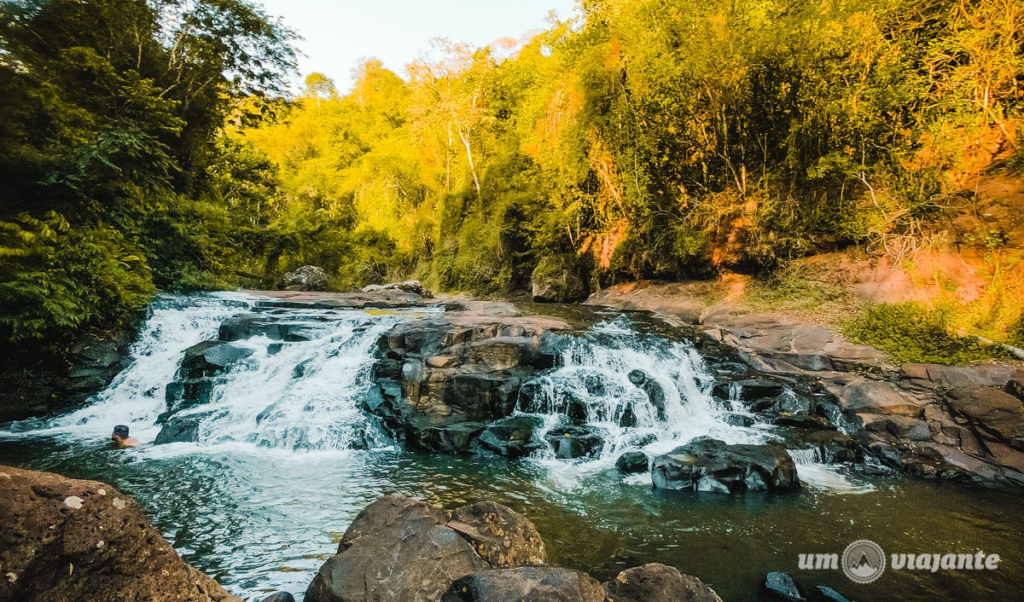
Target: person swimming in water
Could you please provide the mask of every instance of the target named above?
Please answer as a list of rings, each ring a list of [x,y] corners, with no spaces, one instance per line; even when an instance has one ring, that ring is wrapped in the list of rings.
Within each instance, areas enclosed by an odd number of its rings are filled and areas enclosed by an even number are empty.
[[[122,449],[132,447],[136,447],[140,445],[139,441],[129,435],[129,427],[126,425],[116,425],[111,436],[111,440],[118,449]]]

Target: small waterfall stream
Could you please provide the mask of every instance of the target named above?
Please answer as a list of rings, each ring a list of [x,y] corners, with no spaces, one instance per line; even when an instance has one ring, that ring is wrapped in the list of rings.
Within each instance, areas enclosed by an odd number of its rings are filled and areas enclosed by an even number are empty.
[[[157,298],[131,350],[132,363],[86,405],[61,416],[0,425],[0,462],[106,481],[139,499],[156,526],[184,557],[247,599],[260,600],[270,588],[301,593],[325,558],[337,549],[337,536],[364,506],[383,493],[399,492],[450,507],[488,498],[509,505],[533,519],[561,565],[588,570],[603,580],[644,561],[692,567],[734,599],[747,600],[768,569],[763,546],[781,546],[773,558],[794,560],[811,545],[870,536],[866,524],[903,538],[911,550],[939,546],[949,524],[968,521],[961,530],[981,545],[1009,553],[1019,547],[1019,535],[998,520],[979,528],[989,515],[1017,516],[1017,500],[974,497],[922,483],[905,483],[854,473],[816,448],[788,438],[786,427],[770,424],[753,411],[741,384],[721,387],[714,358],[704,358],[690,343],[652,334],[628,317],[613,317],[583,330],[558,334],[555,365],[524,382],[514,412],[537,417],[548,444],[520,462],[490,457],[408,453],[364,407],[373,395],[376,342],[397,323],[422,317],[425,310],[369,311],[279,304],[268,308],[257,298],[235,292]],[[614,464],[623,453],[640,451],[650,458],[705,435],[731,443],[786,442],[806,489],[779,496],[674,495],[651,492],[651,473],[620,474]],[[181,380],[180,368],[189,348],[217,338],[226,319],[253,311],[288,329],[288,335],[251,332],[227,342],[240,358],[211,376],[205,394],[168,414],[168,385]],[[549,443],[571,428],[598,435],[601,447],[575,459],[558,455]],[[189,441],[155,444],[159,432],[177,419],[197,422],[195,437]],[[123,423],[146,445],[117,452],[107,444],[112,425]],[[931,526],[904,533],[901,517],[912,513]]]

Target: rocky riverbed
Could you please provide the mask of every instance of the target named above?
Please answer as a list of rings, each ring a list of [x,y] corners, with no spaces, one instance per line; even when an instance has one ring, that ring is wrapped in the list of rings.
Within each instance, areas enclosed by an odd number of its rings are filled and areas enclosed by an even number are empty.
[[[636,316],[663,334],[693,342],[715,373],[714,398],[743,410],[731,418],[739,423],[762,421],[781,426],[790,449],[816,449],[828,460],[882,466],[924,477],[1001,489],[1024,488],[1024,369],[1009,363],[962,367],[914,364],[894,365],[878,349],[849,343],[822,326],[788,323],[764,316],[720,314],[695,316],[686,309]],[[535,417],[521,415],[531,406],[543,403],[532,379],[555,366],[564,345],[558,335],[582,330],[610,316],[598,306],[570,311],[554,306],[427,298],[409,291],[386,290],[355,294],[280,293],[221,323],[219,338],[189,348],[175,381],[167,389],[169,413],[206,401],[218,375],[253,352],[233,342],[259,335],[284,343],[305,340],[307,324],[288,310],[364,308],[441,310],[395,324],[376,340],[372,392],[363,403],[398,441],[416,450],[454,454],[487,452],[518,458],[547,447],[565,459],[591,455],[607,444],[587,423],[588,408],[578,399],[563,409],[564,419],[555,434]],[[201,415],[189,414],[166,425],[157,442],[194,439]],[[638,369],[628,376],[656,410],[665,393],[650,375]],[[701,471],[694,475],[692,487],[736,491],[737,484],[724,484]],[[776,465],[746,480],[749,487],[774,489]],[[632,310],[632,304],[607,293],[590,301]],[[648,460],[665,468],[685,454],[674,453]],[[626,426],[633,410],[625,407],[612,419]],[[717,453],[714,464],[740,455]],[[746,475],[753,464],[737,460]],[[709,463],[707,454],[686,454]],[[782,478],[780,488],[792,487],[791,479]],[[778,455],[764,448],[763,456]]]
[[[968,539],[1013,550],[1015,522],[1003,516],[1005,496],[959,485],[1020,491],[1020,469],[1012,463],[1020,433],[1019,369],[1011,363],[958,368],[895,366],[876,350],[850,345],[823,328],[764,316],[686,316],[622,307],[492,302],[440,297],[397,287],[359,293],[257,292],[160,299],[137,339],[129,367],[89,405],[57,418],[0,427],[0,460],[111,481],[135,494],[183,556],[253,600],[265,582],[298,593],[309,587],[317,568],[342,562],[322,554],[331,529],[350,524],[359,508],[396,489],[445,510],[443,528],[454,529],[450,513],[484,499],[496,499],[534,518],[557,563],[610,582],[629,568],[655,559],[697,574],[729,598],[752,599],[765,573],[792,569],[800,546],[863,536],[868,527],[895,534],[909,515],[933,536],[903,534],[910,543],[939,541],[947,526],[967,519]],[[448,584],[478,572],[520,569],[519,573],[483,574],[463,583],[465,600],[493,591],[529,591],[537,583],[587,589],[594,584],[573,571],[539,574],[531,564],[499,567],[489,560]],[[127,453],[103,448],[111,423],[128,422],[146,446]],[[985,575],[975,593],[1005,586],[1006,574]],[[844,584],[796,573],[803,586]],[[904,580],[892,584],[904,594],[921,586]],[[940,498],[963,510],[953,514],[932,503]],[[742,532],[758,545],[747,549],[733,533]],[[732,581],[738,558],[750,566]]]

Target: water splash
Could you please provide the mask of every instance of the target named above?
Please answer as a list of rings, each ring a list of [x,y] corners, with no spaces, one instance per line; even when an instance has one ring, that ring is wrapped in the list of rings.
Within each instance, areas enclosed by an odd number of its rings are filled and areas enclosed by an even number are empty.
[[[699,437],[708,436],[733,444],[754,444],[781,440],[770,424],[758,422],[740,400],[741,388],[733,383],[728,399],[721,403],[710,395],[716,379],[692,344],[642,335],[622,318],[594,328],[584,336],[568,338],[558,368],[527,383],[516,411],[543,419],[542,436],[574,433],[573,426],[598,435],[605,443],[596,454],[572,460],[557,457],[552,445],[535,453],[533,459],[544,467],[556,485],[569,489],[587,485],[589,477],[614,467],[616,460],[626,451],[642,451],[649,457],[664,454]],[[852,481],[825,458],[808,456],[816,450],[791,451],[802,479],[812,488],[849,493],[861,493],[871,491]],[[626,482],[650,486],[650,473],[624,477]],[[729,419],[739,414],[749,420],[735,424]]]

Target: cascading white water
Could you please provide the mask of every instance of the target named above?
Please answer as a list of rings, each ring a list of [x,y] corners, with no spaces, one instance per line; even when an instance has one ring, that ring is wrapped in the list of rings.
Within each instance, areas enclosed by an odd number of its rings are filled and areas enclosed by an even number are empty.
[[[215,338],[219,326],[224,319],[252,307],[256,299],[247,295],[232,293],[213,293],[187,297],[162,295],[153,302],[148,316],[129,352],[132,361],[128,367],[115,377],[109,386],[97,394],[82,408],[43,423],[38,420],[29,420],[14,424],[7,435],[54,435],[85,439],[108,436],[114,424],[129,424],[133,435],[144,440],[152,439],[160,428],[154,426],[158,415],[166,410],[165,387],[173,379],[186,349],[206,339]]]
[[[171,417],[198,417],[198,443],[203,446],[237,444],[287,450],[335,450],[356,447],[382,447],[390,441],[358,404],[371,385],[370,370],[374,361],[372,347],[381,334],[398,321],[409,318],[400,312],[367,312],[355,310],[332,310],[276,309],[273,320],[301,323],[304,340],[280,343],[260,334],[231,344],[253,350],[251,355],[214,378],[208,402],[175,413]],[[7,437],[51,436],[104,441],[115,424],[129,424],[132,435],[144,443],[152,443],[163,426],[158,421],[168,409],[165,390],[174,379],[187,349],[203,341],[217,339],[219,326],[229,317],[251,310],[260,299],[235,292],[184,297],[164,295],[157,299],[130,352],[132,363],[82,409],[46,421],[32,420],[13,424],[1,435]],[[157,455],[174,452],[164,448]]]
[[[372,385],[370,371],[373,361],[372,348],[378,338],[400,318],[394,315],[373,315],[358,311],[308,311],[292,310],[288,318],[329,318],[319,322],[310,322],[303,332],[312,340],[283,343],[279,351],[271,352],[272,341],[264,335],[238,342],[255,352],[229,371],[212,392],[209,402],[184,411],[178,415],[207,415],[199,425],[199,443],[206,444],[244,442],[263,447],[302,450],[343,449],[384,446],[390,442],[358,404]]]
[[[302,336],[291,342],[275,341],[262,333],[230,343],[251,353],[213,378],[208,396],[168,415],[165,390],[175,378],[187,348],[218,337],[218,328],[227,317],[253,310],[260,300],[242,293],[222,293],[187,297],[164,296],[157,300],[131,351],[132,363],[83,408],[47,421],[15,423],[0,437],[55,436],[98,441],[105,439],[114,424],[129,424],[133,435],[144,443],[154,442],[165,420],[185,419],[198,423],[192,442],[152,447],[146,454],[165,455],[226,446],[299,451],[378,449],[392,445],[382,428],[361,406],[372,388],[373,345],[390,327],[414,314],[331,309],[257,308],[268,320],[300,326]],[[596,326],[581,336],[567,336],[558,366],[526,384],[534,393],[522,396],[516,411],[543,418],[542,436],[575,423],[601,438],[603,446],[594,456],[575,460],[559,459],[550,448],[534,456],[557,479],[576,484],[581,477],[611,467],[624,451],[641,450],[651,457],[705,435],[731,443],[758,443],[776,439],[772,424],[756,423],[739,398],[740,391],[735,385],[725,403],[710,395],[716,379],[692,344],[643,335],[622,318]],[[801,477],[813,486],[835,490],[856,489],[813,451],[792,451]],[[572,415],[585,407],[585,419]],[[728,420],[740,414],[745,421]]]
[[[537,415],[545,419],[545,431],[561,428],[570,423],[574,404],[582,404],[586,409],[585,428],[601,434],[605,444],[596,456],[572,463],[556,459],[551,449],[537,453],[539,460],[552,467],[572,467],[577,471],[591,472],[610,467],[625,450],[642,450],[651,455],[664,453],[697,437],[709,436],[731,443],[757,443],[770,437],[766,426],[735,426],[725,421],[725,412],[709,394],[715,380],[692,345],[642,336],[619,321],[597,325],[586,336],[570,340],[562,353],[559,367],[529,383],[538,390],[528,399],[521,399],[517,409],[520,413]],[[629,380],[635,370],[652,380],[664,395],[663,417],[645,389]],[[623,422],[623,414],[630,409],[636,418]]]
[[[551,447],[534,453],[534,459],[547,467],[556,480],[569,485],[579,483],[580,477],[610,468],[625,451],[642,451],[651,457],[665,453],[698,437],[707,436],[731,443],[762,443],[778,439],[771,424],[755,422],[749,426],[727,421],[730,414],[754,418],[739,400],[740,388],[734,382],[728,399],[723,404],[710,395],[716,379],[691,344],[643,336],[618,320],[594,327],[587,336],[567,342],[559,367],[527,384],[535,389],[520,399],[517,412],[541,417],[544,421],[543,434],[558,433],[569,425],[580,422],[581,405],[587,410],[582,425],[587,432],[598,433],[605,443],[597,454],[572,461],[557,458]],[[845,492],[861,492],[860,488],[815,454],[818,450],[796,450],[791,453],[801,478],[813,487]],[[653,381],[664,396],[664,409],[661,416],[648,391],[631,380],[629,376],[637,371]],[[650,485],[649,476],[631,477],[635,482]],[[625,411],[633,411],[630,421],[622,420]]]

